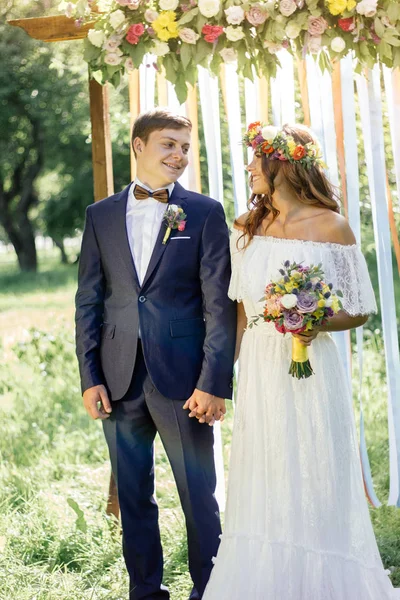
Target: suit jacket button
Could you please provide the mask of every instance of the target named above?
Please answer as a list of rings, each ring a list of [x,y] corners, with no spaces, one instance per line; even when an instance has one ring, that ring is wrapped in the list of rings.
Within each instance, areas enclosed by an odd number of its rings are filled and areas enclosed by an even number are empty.
[[[145,302],[147,298],[144,296],[140,296],[139,298],[139,302],[143,303]]]

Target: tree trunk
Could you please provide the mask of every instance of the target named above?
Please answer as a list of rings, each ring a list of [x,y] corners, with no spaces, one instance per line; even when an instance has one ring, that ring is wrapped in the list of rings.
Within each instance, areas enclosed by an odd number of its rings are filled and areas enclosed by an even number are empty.
[[[32,226],[27,215],[20,213],[17,220],[16,218],[13,224],[9,218],[2,219],[2,224],[7,235],[16,252],[19,266],[22,272],[37,272],[37,256],[34,233]]]
[[[5,190],[4,182],[0,176],[0,221],[16,252],[20,269],[24,271],[37,271],[37,256],[35,242],[34,229],[29,217],[29,211],[38,201],[34,188],[35,181],[43,166],[43,134],[38,121],[31,119],[32,131],[32,144],[26,147],[22,156],[11,177],[11,189]],[[16,204],[12,209],[13,200],[19,198]]]
[[[61,255],[61,263],[68,266],[69,262],[68,257],[66,253],[64,245],[64,241],[63,239],[59,240],[52,237],[53,242],[60,251]]]

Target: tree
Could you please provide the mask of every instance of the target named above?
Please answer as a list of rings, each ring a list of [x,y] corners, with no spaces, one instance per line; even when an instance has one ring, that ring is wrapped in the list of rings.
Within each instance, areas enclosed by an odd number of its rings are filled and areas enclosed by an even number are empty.
[[[21,270],[37,270],[37,259],[35,245],[35,209],[39,203],[38,180],[45,172],[66,170],[80,172],[84,170],[89,181],[87,171],[90,164],[90,145],[86,143],[90,130],[87,91],[87,81],[86,66],[81,62],[73,62],[70,69],[65,68],[65,53],[74,54],[75,43],[70,44],[67,52],[65,45],[49,45],[32,40],[23,32],[3,23],[0,28],[0,222],[15,249]],[[10,18],[10,6],[3,13],[4,18]],[[35,7],[35,13],[42,12],[42,7]],[[93,199],[90,195],[87,204]]]

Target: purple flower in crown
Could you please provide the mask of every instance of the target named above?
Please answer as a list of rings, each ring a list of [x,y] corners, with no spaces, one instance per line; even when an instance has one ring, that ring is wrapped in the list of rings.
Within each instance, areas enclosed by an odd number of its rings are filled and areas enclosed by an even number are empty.
[[[316,297],[312,294],[308,293],[304,291],[300,291],[298,295],[297,308],[300,313],[310,313],[314,312],[317,308],[318,304]]]
[[[254,148],[258,147],[256,146],[264,142],[264,139],[262,135],[260,134],[253,139],[252,143],[251,143],[253,148]]]

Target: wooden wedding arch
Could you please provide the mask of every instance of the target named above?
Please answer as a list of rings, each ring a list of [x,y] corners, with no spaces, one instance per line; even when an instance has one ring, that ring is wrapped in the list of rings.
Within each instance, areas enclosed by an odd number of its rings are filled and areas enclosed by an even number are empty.
[[[107,85],[102,86],[92,79],[89,82],[90,112],[92,131],[92,156],[94,187],[94,200],[98,201],[114,192],[109,110],[109,94]],[[77,28],[74,20],[63,16],[10,20],[9,25],[21,27],[30,37],[41,41],[52,42],[84,39],[92,25],[90,23]],[[342,102],[342,81],[340,63],[336,62],[333,66],[332,77],[332,104],[335,139],[333,143],[336,147],[337,166],[340,176],[344,212],[347,217],[349,213],[349,204],[347,194],[347,184],[344,121],[344,108]],[[201,192],[200,175],[200,157],[198,136],[197,93],[196,88],[190,88],[186,105],[186,111],[193,124],[191,157],[190,155],[191,170],[188,183],[190,188]],[[311,125],[310,103],[306,60],[297,59],[298,82],[300,87],[301,101],[305,125]],[[398,269],[400,273],[400,243],[394,217],[392,198],[387,173],[383,185],[386,189],[388,214],[388,220]],[[139,71],[135,70],[129,74],[128,88],[129,92],[129,110],[132,123],[140,111],[140,82]],[[264,78],[258,81],[259,108],[258,118],[268,122],[268,92],[269,84]],[[119,517],[119,507],[115,483],[111,474],[107,507],[107,513]],[[162,74],[157,73],[157,93],[159,105],[168,105],[167,84]],[[222,71],[220,84],[225,106],[225,114],[229,114],[227,92],[225,85],[225,78]],[[135,175],[135,160],[131,151],[131,180]],[[397,84],[396,89],[400,92],[400,70],[395,75]]]

